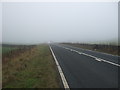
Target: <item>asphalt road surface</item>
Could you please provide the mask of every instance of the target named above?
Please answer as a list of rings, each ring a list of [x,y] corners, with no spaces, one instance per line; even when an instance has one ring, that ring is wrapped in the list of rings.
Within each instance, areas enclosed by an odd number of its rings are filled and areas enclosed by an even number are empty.
[[[67,82],[70,88],[118,88],[119,84],[118,75],[119,77],[118,71],[120,66],[118,60],[118,58],[120,57],[111,55],[98,52],[87,50],[70,46],[66,45],[58,44],[50,44],[51,47],[56,57],[58,62],[59,62],[60,66],[62,69]]]

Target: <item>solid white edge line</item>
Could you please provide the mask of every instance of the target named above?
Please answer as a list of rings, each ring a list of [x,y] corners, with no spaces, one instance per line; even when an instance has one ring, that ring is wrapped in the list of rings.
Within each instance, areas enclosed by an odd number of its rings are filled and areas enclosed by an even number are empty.
[[[50,45],[49,46],[50,50],[52,54],[56,64],[61,77],[63,85],[64,85],[64,88],[69,88],[69,86],[64,75],[62,70],[59,64],[53,51]]]

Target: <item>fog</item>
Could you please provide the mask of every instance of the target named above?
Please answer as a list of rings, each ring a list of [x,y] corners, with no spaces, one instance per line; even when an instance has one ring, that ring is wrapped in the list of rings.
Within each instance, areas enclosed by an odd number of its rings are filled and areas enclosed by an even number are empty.
[[[23,2],[19,3],[12,2],[10,3],[2,3],[2,42],[5,43],[26,44],[28,44],[45,43],[50,41],[55,42],[98,42],[110,40],[117,40],[118,36],[118,6],[117,2],[89,2],[69,3],[47,3],[32,3],[34,2],[28,3]]]
[[[0,45],[2,41],[2,3],[0,3]]]

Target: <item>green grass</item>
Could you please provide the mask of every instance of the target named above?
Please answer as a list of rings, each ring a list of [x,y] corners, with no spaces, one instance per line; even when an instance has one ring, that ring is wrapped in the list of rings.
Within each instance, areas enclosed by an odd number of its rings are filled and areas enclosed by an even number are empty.
[[[54,61],[51,54],[48,46],[46,45],[40,45],[30,50],[32,51],[27,51],[23,53],[19,56],[10,60],[6,63],[3,64],[3,73],[2,71],[3,77],[2,76],[3,83],[3,88],[60,88],[60,83],[58,77],[59,77],[58,74]]]
[[[0,45],[0,54],[2,54],[2,47]]]
[[[0,45],[0,51],[2,51],[2,47]]]
[[[13,50],[16,50],[18,48],[10,47],[2,47],[2,52],[3,54],[8,53]],[[1,51],[1,47],[0,49]]]

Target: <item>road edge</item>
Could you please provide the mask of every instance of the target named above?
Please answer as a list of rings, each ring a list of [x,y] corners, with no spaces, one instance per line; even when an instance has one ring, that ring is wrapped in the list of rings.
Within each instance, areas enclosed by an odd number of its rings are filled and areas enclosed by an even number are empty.
[[[62,70],[59,64],[53,51],[50,45],[49,46],[50,50],[54,59],[59,72],[61,79],[65,89],[68,89],[66,90],[70,89],[66,79]]]

